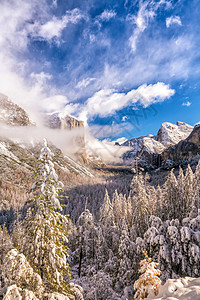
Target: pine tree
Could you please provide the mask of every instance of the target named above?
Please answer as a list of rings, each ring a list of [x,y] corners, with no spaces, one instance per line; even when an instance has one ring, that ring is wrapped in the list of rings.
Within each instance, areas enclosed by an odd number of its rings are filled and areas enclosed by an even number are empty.
[[[117,276],[118,276],[118,280],[124,285],[129,285],[131,284],[136,273],[135,270],[135,264],[134,266],[136,259],[135,260],[136,252],[136,247],[135,243],[130,240],[130,236],[129,233],[126,219],[124,218],[122,223],[121,234],[119,243],[118,252],[119,268]]]
[[[195,195],[194,193],[195,201],[194,205],[196,208],[196,210],[200,209],[200,159],[199,161],[195,171],[194,178],[194,187]]]
[[[43,146],[41,150],[41,154],[39,159],[40,164],[35,175],[37,180],[33,186],[31,191],[35,194],[30,202],[31,206],[28,210],[25,218],[23,222],[24,231],[23,242],[23,252],[29,261],[34,270],[39,273],[45,285],[46,291],[55,291],[63,293],[67,293],[69,290],[69,285],[65,279],[64,281],[64,276],[70,277],[70,269],[66,259],[68,248],[66,244],[67,240],[67,233],[66,228],[67,218],[60,213],[62,209],[59,199],[59,193],[61,190],[62,186],[55,171],[53,161],[53,154],[47,145],[47,142],[44,138]]]
[[[77,234],[78,234],[77,238],[79,242],[78,249],[79,270],[78,273],[79,277],[80,277],[82,269],[82,261],[86,261],[88,265],[90,261],[94,261],[95,255],[95,247],[96,233],[96,229],[94,223],[94,218],[93,216],[88,209],[85,208],[85,209],[80,216],[77,222]]]
[[[192,208],[195,203],[195,198],[194,181],[194,175],[192,170],[190,166],[191,165],[188,165],[185,176],[184,189],[184,204],[183,202],[184,209],[184,213],[186,218],[189,214]]]
[[[112,226],[114,224],[114,220],[113,209],[107,189],[106,188],[105,198],[104,196],[104,201],[100,209],[100,217],[99,219],[100,223],[106,226]]]
[[[138,280],[134,283],[134,287],[137,291],[136,290],[135,298],[140,299],[144,299],[153,292],[154,297],[158,294],[159,290],[159,286],[161,285],[161,281],[158,276],[159,275],[161,274],[161,271],[157,269],[158,263],[152,262],[152,259],[148,257],[147,253],[148,252],[144,251],[145,259],[139,262],[141,267],[140,267],[139,271],[141,274]]]
[[[109,250],[106,242],[102,232],[102,228],[100,226],[98,229],[98,235],[96,245],[96,253],[97,265],[98,269],[101,269],[105,263],[108,259],[109,254]]]
[[[132,201],[133,213],[132,224],[135,228],[136,233],[139,237],[140,236],[145,232],[148,227],[149,218],[150,216],[150,212],[149,201],[147,191],[145,184],[144,178],[141,174],[134,176],[132,183],[132,186],[133,190],[131,190],[130,194]]]
[[[164,185],[164,198],[162,217],[163,215],[164,219],[175,219],[180,217],[179,211],[177,210],[178,196],[178,185],[177,180],[172,169],[168,176],[166,181]]]

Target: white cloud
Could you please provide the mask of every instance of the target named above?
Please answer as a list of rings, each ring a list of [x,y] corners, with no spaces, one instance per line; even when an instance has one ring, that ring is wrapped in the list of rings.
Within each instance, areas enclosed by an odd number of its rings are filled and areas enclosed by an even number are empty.
[[[95,78],[86,78],[78,82],[78,85],[77,83],[76,88],[85,88],[86,87],[91,83],[97,79]]]
[[[51,20],[43,24],[36,23],[34,27],[33,25],[33,29],[32,36],[37,37],[43,38],[49,41],[54,37],[59,38],[61,35],[64,28],[66,28],[67,24],[70,23],[76,24],[77,23],[82,19],[86,19],[85,15],[78,9],[76,8],[70,11],[66,11],[66,14],[60,19],[54,16]]]
[[[148,26],[149,22],[155,17],[158,10],[161,6],[165,6],[167,10],[172,5],[170,0],[161,0],[157,2],[158,1],[151,0],[153,1],[142,1],[138,2],[140,3],[139,9],[137,15],[130,15],[130,13],[127,17],[127,21],[131,21],[132,23],[136,25],[136,27],[133,32],[133,33],[129,39],[130,45],[133,52],[135,52],[137,47],[137,43],[140,36],[145,30]]]
[[[57,0],[53,0],[52,2],[52,6],[55,8],[57,8]]]
[[[155,15],[155,11],[151,8],[152,9],[147,9],[148,2],[144,2],[146,3],[140,3],[140,6],[137,16],[129,15],[127,19],[128,21],[132,21],[136,26],[136,27],[132,35],[129,40],[131,45],[131,46],[133,53],[136,49],[137,42],[139,37],[141,34],[146,28],[150,19],[152,19]]]
[[[105,10],[100,14],[102,15],[98,16],[98,20],[99,19],[103,21],[109,21],[110,19],[115,17],[116,16],[116,12],[112,10]]]
[[[187,102],[183,102],[182,105],[183,106],[189,107],[192,103],[188,101]]]
[[[146,107],[154,103],[161,102],[170,97],[176,92],[172,89],[170,89],[169,85],[165,85],[163,82],[159,82],[153,85],[151,83],[150,85],[144,84],[137,88],[138,89],[133,89],[127,93],[120,93],[112,89],[103,89],[97,92],[91,97],[88,100],[79,117],[86,121],[88,117],[95,116],[93,115],[98,115],[103,117],[111,114],[121,109],[126,106],[130,103],[139,103]]]
[[[175,24],[181,26],[182,24],[181,20],[179,16],[170,16],[172,17],[168,17],[166,20],[166,26],[168,29],[171,25]]]
[[[122,119],[123,123],[124,122],[128,119],[127,116],[123,116]]]
[[[87,154],[90,155],[94,155],[94,154],[98,156],[105,162],[113,163],[119,162],[117,163],[122,163],[123,161],[121,158],[123,154],[124,153],[131,149],[132,148],[122,146],[114,145],[113,143],[106,139],[102,141],[99,140],[92,135],[87,131],[86,132],[86,146]]]
[[[50,113],[55,112],[61,111],[67,103],[69,103],[68,99],[65,96],[61,95],[53,95],[55,96],[48,97],[43,99],[40,106],[41,106],[42,110],[43,110]]]
[[[169,85],[166,85],[162,82],[158,82],[158,83],[153,85],[151,84],[147,86],[147,84],[145,84],[141,86],[137,89],[137,91],[141,97],[140,102],[142,104],[146,107],[152,104],[157,102],[161,102],[169,98],[174,95],[175,91],[172,89],[170,89]]]

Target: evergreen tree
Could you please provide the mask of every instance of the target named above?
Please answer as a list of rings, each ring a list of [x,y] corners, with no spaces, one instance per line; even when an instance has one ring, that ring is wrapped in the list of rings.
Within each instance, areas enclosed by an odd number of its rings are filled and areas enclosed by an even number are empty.
[[[161,281],[158,275],[160,275],[161,271],[157,269],[158,263],[152,262],[152,259],[148,257],[147,253],[148,252],[144,251],[145,259],[139,262],[141,267],[140,267],[139,271],[141,274],[139,278],[134,284],[134,289],[136,289],[137,290],[135,296],[138,299],[144,299],[151,295],[151,296],[155,296],[158,294],[160,285],[161,285]]]
[[[100,213],[99,222],[104,225],[107,226],[112,226],[114,224],[114,220],[113,209],[107,189],[106,188],[105,198],[104,196],[104,201],[100,209]]]
[[[60,213],[62,209],[59,199],[59,193],[61,190],[62,186],[55,171],[53,161],[53,154],[47,145],[47,142],[44,138],[43,146],[41,150],[41,154],[39,159],[40,164],[35,175],[37,179],[32,189],[34,196],[30,202],[31,206],[28,210],[25,218],[23,222],[24,231],[23,242],[23,252],[29,261],[34,270],[39,273],[44,283],[46,291],[55,291],[63,293],[67,293],[69,290],[69,285],[64,278],[65,276],[70,277],[70,269],[66,259],[67,252],[68,248],[66,244],[67,240],[67,233],[66,228],[67,218]]]
[[[85,209],[80,216],[77,222],[77,231],[79,244],[77,249],[78,253],[77,254],[79,262],[79,277],[80,277],[82,269],[82,265],[85,261],[87,265],[92,261],[93,263],[95,256],[95,252],[96,228],[94,224],[94,218],[93,216],[88,209]]]
[[[184,200],[183,207],[185,216],[183,217],[187,217],[189,214],[192,208],[195,203],[195,198],[194,181],[194,175],[192,170],[190,166],[191,165],[188,165],[185,176],[184,189]]]
[[[136,273],[135,271],[136,255],[136,247],[135,243],[130,240],[130,238],[127,223],[124,217],[122,224],[121,233],[118,250],[119,267],[118,272],[118,279],[121,283],[122,285],[126,286],[131,284],[132,283]]]
[[[168,176],[166,181],[164,185],[163,205],[163,210],[162,215],[165,220],[180,218],[180,215],[178,209],[177,211],[178,197],[178,185],[177,180],[172,169]]]
[[[133,191],[132,189],[130,193],[132,201],[133,213],[132,224],[135,228],[135,229],[137,236],[140,236],[147,230],[150,214],[149,200],[145,184],[144,177],[140,174],[133,177],[132,185]]]
[[[200,159],[199,161],[195,171],[194,178],[194,182],[193,180],[194,186],[194,193],[195,201],[194,205],[196,208],[196,210],[200,209]]]

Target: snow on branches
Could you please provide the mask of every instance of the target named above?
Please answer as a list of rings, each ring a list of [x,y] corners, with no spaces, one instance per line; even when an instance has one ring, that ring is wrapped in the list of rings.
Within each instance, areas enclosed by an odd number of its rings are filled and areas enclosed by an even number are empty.
[[[138,280],[134,282],[134,287],[137,291],[136,290],[135,298],[140,299],[144,299],[149,295],[153,293],[155,297],[158,293],[161,282],[160,278],[157,276],[161,274],[161,270],[157,269],[158,263],[152,262],[152,259],[148,257],[147,253],[148,252],[144,251],[143,252],[146,258],[139,262],[141,267],[140,267],[139,271],[141,274]]]

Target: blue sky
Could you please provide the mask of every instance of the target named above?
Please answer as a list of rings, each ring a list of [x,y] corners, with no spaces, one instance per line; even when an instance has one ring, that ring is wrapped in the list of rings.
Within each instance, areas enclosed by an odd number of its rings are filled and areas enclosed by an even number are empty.
[[[100,1],[88,0],[73,1],[59,0],[0,0],[0,91],[8,96],[34,114],[40,111],[52,112],[61,110],[80,118],[93,128],[93,134],[101,138],[109,137],[113,139],[122,136],[129,138],[157,132],[161,123],[167,121],[171,122],[184,121],[192,125],[199,121],[200,45],[200,0],[153,0],[149,1],[137,0]]]

